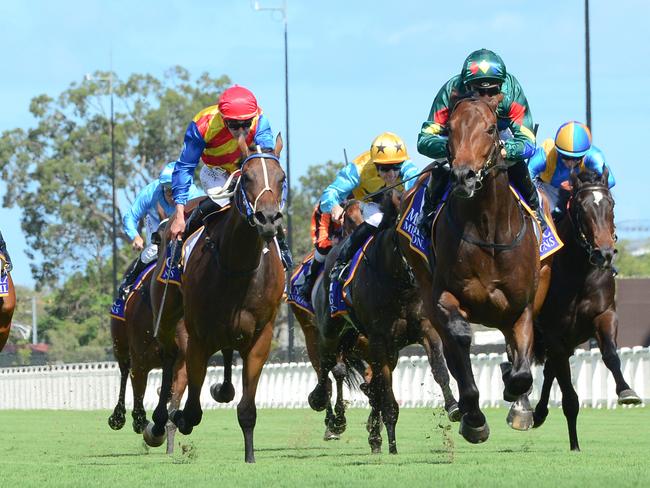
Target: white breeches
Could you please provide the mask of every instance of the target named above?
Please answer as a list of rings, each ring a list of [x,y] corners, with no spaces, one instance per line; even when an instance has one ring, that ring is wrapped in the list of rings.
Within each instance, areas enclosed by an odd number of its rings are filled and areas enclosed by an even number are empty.
[[[378,227],[382,220],[383,216],[383,212],[381,212],[379,204],[372,202],[368,203],[364,203],[362,209],[362,214],[365,222],[374,227]]]
[[[204,190],[209,195],[211,190],[221,189],[225,184],[228,178],[229,174],[227,171],[218,167],[214,167],[203,165],[199,173],[199,177]],[[229,203],[229,197],[213,201],[223,207]]]
[[[553,210],[557,205],[559,198],[559,189],[545,182],[537,181],[537,186],[545,193],[549,200],[550,205],[550,209]]]

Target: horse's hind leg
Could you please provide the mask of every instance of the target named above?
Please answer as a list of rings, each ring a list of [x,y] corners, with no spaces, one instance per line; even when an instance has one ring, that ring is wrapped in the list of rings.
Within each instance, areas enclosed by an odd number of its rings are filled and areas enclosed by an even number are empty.
[[[339,435],[345,431],[347,423],[345,415],[345,405],[343,393],[343,382],[347,373],[347,367],[343,361],[338,361],[332,370],[332,374],[334,377],[336,384],[336,389],[337,397],[334,408],[335,415],[332,422],[329,426],[330,429],[334,434]]]
[[[188,341],[186,356],[186,362],[188,394],[184,409],[175,411],[172,420],[182,434],[189,435],[192,431],[194,426],[198,425],[201,421],[202,417],[202,410],[200,400],[201,389],[205,378],[208,360],[213,351],[208,350],[205,343],[191,336]]]
[[[641,403],[641,399],[625,380],[621,370],[621,363],[616,350],[616,334],[618,326],[618,319],[616,314],[613,310],[608,310],[600,315],[594,320],[596,332],[596,336],[604,363],[611,372],[614,378],[616,385],[616,392],[618,396],[618,403],[626,405],[635,405]]]
[[[210,393],[214,400],[220,403],[228,403],[234,399],[235,393],[234,387],[232,383],[232,367],[233,349],[223,349],[222,353],[224,361],[224,379],[223,383],[216,383],[210,387]]]
[[[318,383],[308,396],[308,402],[311,408],[316,411],[321,411],[327,408],[330,401],[331,389],[331,383],[328,377],[329,373],[336,364],[336,351],[337,339],[328,339],[323,337],[319,343],[320,363],[320,370],[318,373]]]
[[[461,420],[461,414],[456,400],[450,387],[450,378],[443,352],[443,347],[440,338],[433,328],[429,327],[424,333],[425,335],[421,343],[425,349],[434,379],[440,387],[443,394],[445,410],[450,421],[457,422]]]
[[[381,434],[382,423],[380,398],[381,394],[381,380],[375,375],[373,375],[368,386],[368,396],[371,409],[366,426],[368,433],[368,442],[371,448],[371,454],[380,454],[383,440]]]
[[[272,336],[272,323],[270,322],[264,328],[250,350],[243,354],[243,363],[242,380],[243,386],[242,397],[237,407],[237,412],[238,420],[244,436],[245,448],[245,462],[250,463],[255,463],[254,446],[254,430],[256,423],[256,412],[255,397],[259,379],[264,364],[269,354]]]
[[[132,370],[131,378],[134,400],[134,404],[132,413],[133,421],[132,425],[135,433],[142,433],[148,423],[146,416],[146,412],[144,408],[143,401],[145,393],[149,369],[142,366],[144,365],[136,364]]]
[[[533,427],[536,428],[541,426],[544,422],[549,413],[548,404],[550,396],[550,392],[555,378],[555,374],[550,360],[547,359],[545,364],[543,373],[544,375],[544,379],[540,396],[533,415],[534,423]]]
[[[159,339],[162,345],[162,382],[161,384],[158,403],[152,415],[152,419],[153,423],[148,423],[143,433],[143,437],[146,443],[152,447],[158,447],[164,442],[166,431],[166,424],[169,417],[167,407],[167,402],[170,397],[173,379],[174,366],[178,352],[178,348],[172,336],[171,342]]]
[[[124,426],[126,420],[125,397],[126,387],[129,374],[129,367],[130,369],[128,355],[126,359],[122,358],[118,362],[121,376],[120,381],[120,389],[117,403],[112,414],[108,419],[108,423],[111,429],[118,430]]]
[[[186,365],[184,359],[180,359],[177,363],[176,372],[173,383],[172,394],[170,401],[168,410],[171,416],[173,412],[177,411],[180,407],[180,403],[188,383]],[[173,454],[175,433],[177,429],[174,423],[168,420],[166,428],[167,432],[167,441],[166,454]]]
[[[577,434],[577,418],[579,410],[579,401],[578,396],[573,387],[571,380],[571,372],[568,354],[560,353],[555,353],[547,359],[553,362],[553,366],[562,394],[562,404],[563,412],[566,418],[569,433],[570,447],[571,451],[580,451]]]
[[[376,400],[380,406],[381,410],[381,417],[385,425],[389,444],[389,454],[397,454],[396,439],[396,426],[399,414],[399,407],[395,399],[392,387],[392,366],[389,364],[390,360],[386,345],[382,340],[374,340],[370,339],[370,347],[371,363],[373,375],[373,381],[375,381],[375,390]]]

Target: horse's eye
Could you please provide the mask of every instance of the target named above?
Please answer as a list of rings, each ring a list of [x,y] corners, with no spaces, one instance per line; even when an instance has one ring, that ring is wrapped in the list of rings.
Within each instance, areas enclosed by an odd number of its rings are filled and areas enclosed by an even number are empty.
[[[493,124],[487,129],[487,133],[491,135],[493,135],[495,134],[497,129],[496,127],[497,126]]]

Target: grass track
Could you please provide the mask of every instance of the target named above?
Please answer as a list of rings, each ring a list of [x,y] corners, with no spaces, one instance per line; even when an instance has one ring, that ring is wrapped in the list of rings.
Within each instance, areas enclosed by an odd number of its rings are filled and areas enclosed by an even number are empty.
[[[148,449],[130,427],[130,413],[123,431],[111,431],[106,422],[109,412],[33,411],[0,411],[0,453],[1,485],[5,487],[39,486],[106,487],[170,486],[184,488],[204,486],[232,487],[257,486],[334,486],[411,488],[421,486],[525,486],[650,486],[650,408],[606,410],[582,409],[578,425],[582,453],[570,453],[562,409],[553,409],[543,429],[523,433],[510,430],[505,423],[506,409],[486,409],[492,437],[483,445],[470,445],[457,434],[457,423],[451,426],[441,414],[427,409],[402,409],[397,429],[398,455],[370,455],[365,428],[366,410],[351,410],[348,414],[348,428],[340,441],[324,442],[322,415],[308,410],[259,410],[256,432],[256,465],[243,464],[243,441],[234,410],[206,411],[202,422],[191,436],[176,435],[177,453],[170,457],[164,454],[164,448]],[[384,451],[387,445],[384,430]]]

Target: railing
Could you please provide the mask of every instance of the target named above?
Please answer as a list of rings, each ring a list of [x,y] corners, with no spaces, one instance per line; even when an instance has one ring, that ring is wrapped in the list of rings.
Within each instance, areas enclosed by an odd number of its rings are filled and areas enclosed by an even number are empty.
[[[120,373],[116,362],[93,363],[11,368],[0,369],[0,409],[66,409],[77,410],[112,409],[116,403],[119,389]],[[265,365],[257,390],[256,405],[262,408],[306,408],[308,394],[316,383],[315,373],[309,363],[283,363]],[[579,351],[571,359],[572,377],[582,405],[600,408],[615,408],[617,399],[613,377],[604,366],[599,350]],[[442,405],[442,394],[429,369],[427,358],[423,356],[401,357],[393,377],[395,395],[401,407],[433,407]],[[502,406],[502,383],[499,365],[506,357],[500,354],[480,354],[472,357],[473,368],[482,406]],[[650,401],[650,348],[635,347],[619,349],[624,377],[646,404]],[[210,396],[208,386],[223,380],[223,367],[209,367],[201,396],[203,409],[233,408],[241,396],[241,366],[233,367],[233,382],[236,392],[235,400],[227,405],[217,404]],[[157,402],[157,391],[161,381],[161,370],[155,370],[150,373],[144,402],[146,410],[151,410]],[[367,398],[359,391],[348,392],[346,388],[345,398],[354,406],[367,406]],[[541,367],[536,366],[533,372],[534,378],[533,399],[538,397],[543,377]],[[551,404],[559,405],[561,396],[556,383],[551,393]],[[132,391],[129,383],[126,396],[127,408],[132,406]],[[456,386],[452,379],[452,388],[457,395]]]

